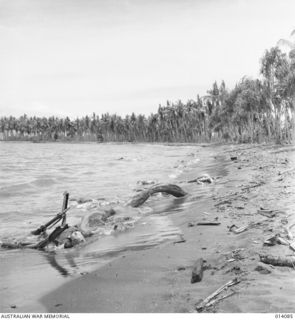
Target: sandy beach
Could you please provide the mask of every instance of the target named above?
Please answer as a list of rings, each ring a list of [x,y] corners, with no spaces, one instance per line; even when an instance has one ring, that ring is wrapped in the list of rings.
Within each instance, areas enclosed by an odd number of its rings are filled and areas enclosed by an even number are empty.
[[[229,281],[238,278],[239,282],[223,293],[231,295],[199,311],[200,312],[294,312],[293,297],[295,285],[292,268],[269,265],[261,262],[259,254],[271,254],[276,256],[289,257],[295,253],[287,245],[277,244],[273,246],[263,246],[264,240],[275,234],[281,234],[295,222],[294,210],[294,148],[290,146],[240,145],[236,146],[215,147],[216,157],[224,158],[228,175],[214,181],[220,187],[215,189],[213,196],[208,200],[198,202],[194,207],[181,213],[174,213],[171,217],[176,225],[180,227],[183,233],[179,240],[141,251],[129,251],[103,267],[67,283],[43,297],[40,301],[48,312],[80,312],[84,313],[121,312],[197,312],[196,308],[202,300]],[[202,282],[191,283],[192,267],[199,257],[205,260]],[[267,217],[258,211],[262,209],[274,210],[274,217]],[[220,225],[197,225],[197,222],[218,221]],[[243,226],[249,226],[245,231],[238,233],[232,231]],[[189,192],[189,184],[183,188]],[[238,157],[233,162],[229,157]]]

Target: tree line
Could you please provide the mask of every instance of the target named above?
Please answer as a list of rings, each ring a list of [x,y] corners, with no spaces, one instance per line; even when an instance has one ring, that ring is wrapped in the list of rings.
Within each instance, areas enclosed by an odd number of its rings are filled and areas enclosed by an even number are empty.
[[[258,80],[245,77],[240,80],[232,90],[227,89],[224,80],[219,84],[215,81],[205,97],[198,96],[195,100],[171,102],[167,101],[166,105],[160,105],[156,113],[152,113],[148,116],[133,113],[124,117],[114,114],[105,113],[100,116],[95,114],[76,119],[52,117],[30,117],[26,115],[16,118],[12,116],[0,118],[0,139],[5,140],[59,141],[140,142],[203,142],[216,141],[253,142],[272,141],[281,142],[285,141],[290,142],[294,136],[295,70],[295,45],[289,42],[290,48],[288,54],[284,53],[277,46],[267,50],[261,60],[260,69],[261,76]]]

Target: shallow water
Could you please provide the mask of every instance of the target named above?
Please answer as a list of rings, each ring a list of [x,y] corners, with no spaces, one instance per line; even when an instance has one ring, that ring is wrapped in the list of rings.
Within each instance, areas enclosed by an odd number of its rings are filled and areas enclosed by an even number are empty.
[[[209,196],[217,186],[204,186],[182,183],[206,172],[214,176],[225,176],[226,172],[223,160],[214,158],[215,149],[196,146],[133,144],[62,144],[0,143],[0,216],[1,220],[0,231],[0,240],[16,238],[30,232],[53,217],[61,208],[63,191],[68,190],[71,199],[89,199],[93,201],[79,205],[74,201],[69,201],[72,208],[68,213],[69,223],[76,223],[84,215],[106,203],[124,203],[135,193],[134,189],[143,188],[137,181],[149,181],[179,184],[190,193],[188,197],[181,199],[159,195],[152,197],[141,211],[135,210],[128,212],[134,225],[123,232],[104,229],[101,235],[94,236],[87,243],[76,248],[49,253],[40,252],[28,249],[22,250],[0,251],[1,266],[0,271],[0,291],[1,311],[9,310],[11,303],[23,307],[31,303],[43,294],[71,278],[97,268],[109,261],[126,250],[140,250],[181,237],[181,230],[173,225],[170,215],[183,211],[200,199]],[[26,299],[21,299],[25,295]]]

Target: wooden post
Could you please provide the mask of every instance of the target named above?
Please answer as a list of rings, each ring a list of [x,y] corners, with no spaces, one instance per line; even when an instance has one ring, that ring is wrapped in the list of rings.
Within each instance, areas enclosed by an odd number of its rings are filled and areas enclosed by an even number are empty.
[[[62,208],[62,212],[64,212],[67,208],[68,206],[69,194],[66,190],[63,195],[64,196],[63,201]],[[65,226],[66,222],[66,214],[64,214],[63,217],[61,226],[63,226],[61,227]]]

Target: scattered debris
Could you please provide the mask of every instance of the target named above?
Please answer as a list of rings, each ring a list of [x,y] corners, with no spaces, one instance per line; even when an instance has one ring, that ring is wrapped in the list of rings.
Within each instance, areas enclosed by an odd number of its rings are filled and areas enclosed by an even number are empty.
[[[191,279],[191,283],[194,284],[192,283],[200,282],[202,280],[203,274],[203,268],[204,262],[202,258],[199,258],[195,263],[193,267]]]
[[[266,264],[269,264],[275,266],[284,266],[288,267],[295,268],[295,256],[282,257],[278,256],[268,255],[260,254],[260,261]]]
[[[226,273],[234,273],[236,275],[241,275],[239,274],[243,273],[243,271],[240,266],[235,266],[225,272]]]
[[[226,290],[230,287],[235,285],[241,282],[242,281],[237,278],[234,279],[228,282],[215,291],[196,306],[197,311],[199,312],[203,311],[206,307],[213,306],[211,305],[215,304],[221,300],[226,298],[234,294],[236,292],[233,292],[218,299],[213,300],[216,297],[221,293]]]

